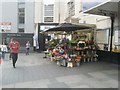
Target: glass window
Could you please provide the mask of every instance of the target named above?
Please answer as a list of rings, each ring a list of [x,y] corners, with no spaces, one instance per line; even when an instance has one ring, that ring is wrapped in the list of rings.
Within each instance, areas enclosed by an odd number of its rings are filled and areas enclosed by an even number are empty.
[[[71,1],[67,4],[68,6],[68,16],[74,16],[75,14],[75,2],[74,4],[75,0],[73,0]]]
[[[24,24],[25,22],[25,8],[20,8],[18,9],[19,17],[18,15],[19,21],[20,24]]]
[[[53,17],[54,13],[54,5],[52,4],[48,5],[44,5],[44,16],[49,17]]]
[[[44,22],[53,22],[53,17],[44,17]]]
[[[44,17],[45,16],[53,16],[54,15],[53,11],[45,11]]]
[[[25,18],[20,16],[19,17],[19,24],[24,24],[25,22]]]
[[[24,13],[25,9],[26,8],[19,8],[19,13]]]
[[[19,28],[18,31],[20,33],[24,33],[24,28]]]
[[[25,4],[25,2],[20,2],[17,4],[22,5],[20,4]]]
[[[18,0],[18,4],[21,5],[21,4],[25,4],[25,0]]]

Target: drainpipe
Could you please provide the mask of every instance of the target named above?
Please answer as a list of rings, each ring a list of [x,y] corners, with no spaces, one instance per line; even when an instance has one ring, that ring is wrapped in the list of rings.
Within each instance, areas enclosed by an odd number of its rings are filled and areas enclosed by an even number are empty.
[[[112,47],[113,37],[114,25],[114,19],[115,19],[114,15],[112,15],[110,16],[111,20],[111,32],[110,36],[111,34],[110,39],[111,37],[110,42],[110,52],[112,52]]]
[[[60,25],[60,0],[59,1],[59,18],[58,22]]]

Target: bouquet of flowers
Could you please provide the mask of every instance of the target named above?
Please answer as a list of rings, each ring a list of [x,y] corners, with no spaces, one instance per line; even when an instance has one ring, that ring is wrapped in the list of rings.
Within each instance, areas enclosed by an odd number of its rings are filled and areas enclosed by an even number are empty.
[[[76,62],[80,62],[81,58],[81,56],[76,56],[75,60]]]

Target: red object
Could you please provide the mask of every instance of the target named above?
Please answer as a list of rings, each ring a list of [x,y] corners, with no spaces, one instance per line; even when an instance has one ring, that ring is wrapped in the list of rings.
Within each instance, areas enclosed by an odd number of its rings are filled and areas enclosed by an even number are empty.
[[[48,48],[48,50],[52,50],[52,48]]]
[[[52,53],[52,57],[56,56],[55,55],[55,53]]]
[[[57,54],[57,56],[62,56],[62,54]]]
[[[76,50],[80,50],[80,48],[76,48]]]
[[[76,61],[78,61],[78,63],[81,59],[80,55],[79,57],[78,55],[75,60]]]
[[[76,59],[74,60],[79,62],[80,60],[81,59]]]
[[[77,56],[76,59],[81,59],[81,57],[79,56]]]
[[[20,46],[19,42],[15,41],[17,42],[11,42],[9,45],[11,53],[18,53],[19,51]]]
[[[0,58],[0,63],[1,65],[2,61]]]

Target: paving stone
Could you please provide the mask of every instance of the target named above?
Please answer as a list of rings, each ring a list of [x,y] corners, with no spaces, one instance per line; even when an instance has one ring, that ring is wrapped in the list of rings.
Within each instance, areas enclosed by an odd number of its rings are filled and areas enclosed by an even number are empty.
[[[68,75],[70,76],[66,76],[55,78],[60,82],[71,83],[75,83],[80,81],[80,80],[83,78],[79,76],[81,75]]]
[[[38,80],[31,82],[34,84],[32,85],[41,84],[45,84],[46,85],[51,83],[49,79],[40,79],[42,80]]]
[[[114,88],[118,87],[118,81],[116,80],[109,80],[107,81],[103,81],[103,84],[110,87],[110,88]]]
[[[2,72],[0,76],[2,81],[2,87],[7,88],[21,88],[25,87],[34,88],[72,88],[113,88],[118,87],[118,70],[117,66],[109,63],[103,62],[97,62],[85,63],[83,64],[79,67],[70,68],[57,66],[55,62],[51,62],[51,61],[47,59],[43,59],[44,54],[42,53],[30,53],[29,57],[22,53],[21,54],[20,52],[19,57],[15,70],[12,66],[12,64],[10,60],[8,60],[8,58],[9,54],[6,55],[6,60],[4,61],[3,62],[0,68],[1,68],[1,72]]]
[[[78,85],[80,86],[70,87],[73,88],[91,88],[87,85]]]
[[[69,88],[64,82],[60,82],[58,83],[54,83],[48,84],[48,88]]]
[[[2,85],[2,88],[15,88],[15,85],[14,84],[11,84],[7,85]]]
[[[33,87],[33,83],[31,82],[24,82],[20,83],[16,83],[15,85],[15,88],[29,88],[27,87],[32,88]]]
[[[87,73],[89,74],[95,78],[99,80],[107,80],[112,79],[105,74],[101,72],[94,72],[92,73]]]

